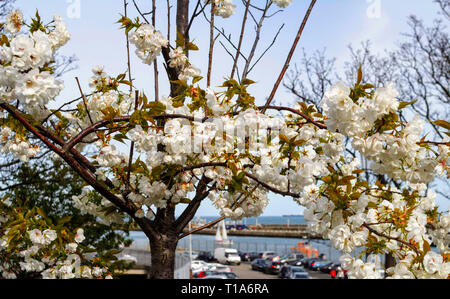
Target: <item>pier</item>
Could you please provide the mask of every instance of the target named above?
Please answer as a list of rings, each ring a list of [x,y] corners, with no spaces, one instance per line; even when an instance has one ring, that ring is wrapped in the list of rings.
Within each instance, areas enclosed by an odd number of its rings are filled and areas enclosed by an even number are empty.
[[[240,230],[238,229],[228,229],[226,233],[230,236],[241,236],[258,237],[290,238],[317,239],[323,239],[322,237],[310,233],[307,228],[307,225],[300,224],[286,225],[265,225],[260,224],[256,225],[248,225],[249,228]],[[213,225],[213,227],[201,230],[202,231],[195,232],[195,234],[209,235],[215,235],[217,231],[217,227]],[[142,231],[137,227],[133,227],[130,231]],[[196,227],[194,224],[190,229],[195,229]],[[186,229],[185,228],[184,233],[186,233],[190,230]]]
[[[311,234],[308,230],[306,225],[256,225],[252,226],[250,225],[248,229],[244,229],[240,230],[236,229],[228,229],[226,233],[230,236],[241,236],[258,237],[290,238],[317,239],[322,239],[322,237]],[[196,232],[196,234],[215,235],[217,230],[216,227],[206,229]]]

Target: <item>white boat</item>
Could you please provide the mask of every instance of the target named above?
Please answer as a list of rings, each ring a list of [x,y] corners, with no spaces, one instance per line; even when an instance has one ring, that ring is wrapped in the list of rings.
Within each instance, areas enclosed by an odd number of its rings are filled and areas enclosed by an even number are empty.
[[[228,245],[233,244],[233,241],[228,239],[227,233],[224,221],[220,221],[217,226],[217,230],[215,238],[216,243],[223,245]]]

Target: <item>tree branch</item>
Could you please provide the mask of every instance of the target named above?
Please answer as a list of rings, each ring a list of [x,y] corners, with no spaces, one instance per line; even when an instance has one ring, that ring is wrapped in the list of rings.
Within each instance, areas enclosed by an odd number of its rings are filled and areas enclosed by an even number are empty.
[[[299,29],[296,37],[287,58],[285,63],[280,74],[268,99],[265,106],[269,106],[274,98],[279,86],[280,85],[285,74],[289,67],[290,63],[290,62],[295,51],[298,43],[301,37],[312,10],[317,0],[312,0],[310,5],[302,22]],[[265,108],[261,111],[264,113],[266,112],[266,108]]]

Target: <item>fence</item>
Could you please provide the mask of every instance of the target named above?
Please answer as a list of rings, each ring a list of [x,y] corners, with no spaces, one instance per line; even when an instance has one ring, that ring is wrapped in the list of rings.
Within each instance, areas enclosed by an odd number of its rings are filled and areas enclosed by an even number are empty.
[[[258,242],[238,241],[234,240],[233,244],[229,245],[222,245],[218,244],[213,240],[200,239],[192,240],[192,249],[194,252],[203,251],[208,251],[213,252],[218,247],[228,247],[236,249],[239,251],[248,253],[251,252],[274,251],[276,255],[282,255],[293,252],[293,250],[296,246],[298,241],[286,239],[285,242],[279,242],[279,240],[275,239],[271,242],[268,238],[264,238],[265,242]],[[328,240],[303,240],[304,243],[308,243],[320,253],[318,254],[325,254],[328,260],[335,261],[337,262],[342,254],[331,246]],[[182,239],[179,244],[179,250],[189,250],[189,239]]]
[[[151,257],[150,246],[145,246],[139,245],[137,246],[133,246],[130,248],[125,249],[119,257],[125,257],[123,256],[133,257],[136,264],[139,268],[151,268]],[[177,252],[175,260],[175,268],[174,279],[190,279],[190,258],[186,255],[181,252]]]

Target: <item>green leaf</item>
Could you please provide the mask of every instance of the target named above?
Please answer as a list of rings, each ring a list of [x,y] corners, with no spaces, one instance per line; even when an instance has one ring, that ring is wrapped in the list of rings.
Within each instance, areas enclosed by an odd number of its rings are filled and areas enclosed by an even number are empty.
[[[373,202],[369,202],[367,205],[367,208],[372,209],[377,209],[378,207],[378,205],[377,204]]]
[[[358,72],[357,85],[360,85],[362,81],[363,77],[362,66],[360,63],[360,66],[358,70]]]
[[[146,108],[150,109],[150,113],[153,115],[160,115],[164,113],[166,109],[166,106],[160,102],[151,102],[147,104]]]
[[[405,108],[410,105],[412,105],[418,101],[419,100],[413,100],[415,101],[407,102],[400,102],[399,107],[398,109],[400,110]]]
[[[288,137],[286,135],[280,134],[279,137],[281,141],[285,143],[289,143],[290,141]]]
[[[194,78],[193,79],[192,84],[194,84],[202,80],[204,78],[202,76],[198,76]]]
[[[183,34],[177,31],[178,40],[177,38],[176,43],[176,45],[183,48],[185,47],[185,38]]]
[[[37,212],[41,217],[45,219],[46,218],[46,214],[45,213],[41,208],[37,207]]]
[[[431,247],[429,243],[425,240],[424,239],[423,248],[423,256],[425,256],[431,249]]]
[[[124,84],[129,86],[133,86],[133,85],[130,81],[126,80],[119,81],[121,82],[119,83]]]
[[[57,223],[59,224],[57,225],[62,225],[71,221],[72,217],[70,216],[66,216],[61,218],[60,218]]]
[[[192,42],[188,42],[186,46],[186,50],[194,51],[198,51],[199,50],[198,46],[197,46],[193,43]]]
[[[125,144],[125,141],[123,141],[128,139],[128,137],[124,134],[118,134],[114,136],[113,139],[118,141],[124,144]]]
[[[191,202],[192,201],[188,198],[184,198],[180,200],[180,203],[185,204],[190,204]]]
[[[256,83],[255,81],[245,78],[242,80],[242,85],[251,85]]]
[[[436,120],[438,121],[430,122],[438,126],[445,128],[445,129],[450,130],[450,123],[444,120]]]
[[[363,85],[360,87],[364,90],[368,89],[372,89],[376,87],[372,84],[368,83]]]

